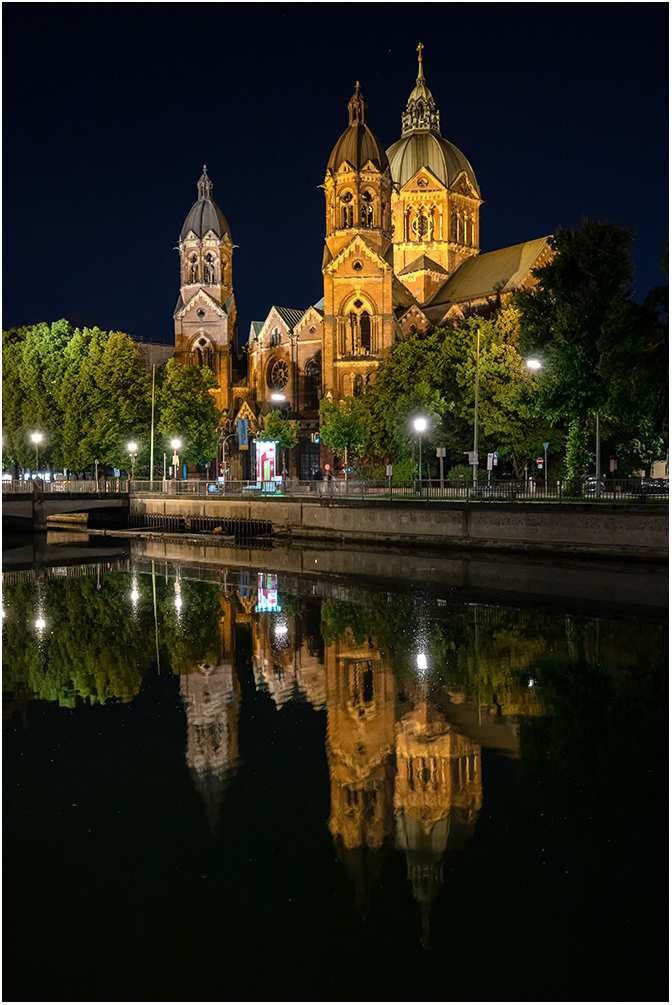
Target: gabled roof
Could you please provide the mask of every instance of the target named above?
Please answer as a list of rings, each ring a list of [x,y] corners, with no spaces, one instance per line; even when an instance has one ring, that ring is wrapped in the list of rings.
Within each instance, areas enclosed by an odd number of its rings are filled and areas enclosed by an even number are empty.
[[[312,306],[323,315],[325,310],[325,299],[323,295],[322,298]]]
[[[519,288],[523,281],[537,264],[541,255],[549,246],[550,237],[544,237],[539,239],[491,252],[471,257],[462,263],[456,271],[443,285],[429,302],[428,307],[478,299],[496,294],[510,293]]]
[[[301,310],[279,307],[274,305],[274,308],[278,314],[288,327],[293,329],[300,321],[306,311],[305,309]]]
[[[449,275],[448,271],[438,263],[433,260],[426,255],[424,253],[407,265],[398,274],[399,276],[404,275],[408,275],[422,271],[428,271],[440,274]]]
[[[415,298],[398,278],[394,275],[392,285],[392,301],[393,309],[400,307],[407,307],[415,303]]]
[[[253,321],[251,324],[251,328],[253,337],[257,338],[264,324],[264,321]]]
[[[210,307],[221,317],[228,317],[230,310],[230,304],[232,303],[233,295],[229,297],[224,306],[222,306],[205,290],[201,287],[197,291],[185,304],[180,295],[173,317],[183,316],[199,301]]]

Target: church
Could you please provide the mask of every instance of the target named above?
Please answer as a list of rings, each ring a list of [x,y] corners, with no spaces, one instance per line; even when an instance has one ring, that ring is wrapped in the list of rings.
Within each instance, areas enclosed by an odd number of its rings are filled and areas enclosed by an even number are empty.
[[[245,350],[247,366],[238,368],[237,321],[232,265],[233,239],[225,216],[213,200],[213,186],[205,167],[198,183],[198,199],[187,216],[179,238],[181,285],[175,313],[175,357],[186,365],[209,365],[218,382],[215,398],[222,413],[220,463],[230,479],[257,477],[253,438],[263,429],[265,418],[274,407],[299,424],[299,442],[289,463],[291,476],[311,479],[321,465],[335,460],[319,438],[319,404],[322,397],[338,400],[359,395],[374,381],[377,366],[393,344],[417,332],[457,323],[474,312],[485,316],[508,301],[514,292],[536,284],[531,271],[545,263],[551,254],[548,236],[481,255],[479,215],[482,197],[474,169],[462,152],[440,134],[440,114],[425,79],[422,50],[419,44],[417,78],[401,117],[401,137],[386,149],[370,128],[367,105],[358,82],[347,107],[348,123],[329,156],[322,186],[325,196],[325,239],[322,264],[324,296],[307,309],[272,306],[265,320],[252,322]]]

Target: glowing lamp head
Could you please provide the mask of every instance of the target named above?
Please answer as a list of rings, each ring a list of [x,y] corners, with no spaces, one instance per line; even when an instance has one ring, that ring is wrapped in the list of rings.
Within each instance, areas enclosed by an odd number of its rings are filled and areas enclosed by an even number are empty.
[[[44,619],[40,618],[39,618],[35,621],[35,625],[36,629],[41,630],[45,628],[46,627],[46,623]]]
[[[42,438],[43,438],[41,433],[31,433],[31,440],[36,444],[41,442]]]
[[[526,364],[527,368],[533,370],[540,370],[542,367],[542,363],[537,359],[527,359]]]
[[[279,393],[273,393],[271,396],[271,400],[276,401],[283,401],[285,400],[285,396],[283,394]]]
[[[128,449],[129,453],[136,453],[138,448],[137,444],[131,441],[128,445]]]
[[[175,450],[179,449],[181,445],[181,441],[178,439],[172,439],[171,442],[171,447]]]
[[[420,433],[426,430],[427,426],[427,420],[423,418],[416,418],[414,421],[414,427],[416,432]]]

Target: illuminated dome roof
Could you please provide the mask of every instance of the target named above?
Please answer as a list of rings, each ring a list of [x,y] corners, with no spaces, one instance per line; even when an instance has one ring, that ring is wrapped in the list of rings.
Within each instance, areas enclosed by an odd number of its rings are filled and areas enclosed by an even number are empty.
[[[199,238],[203,237],[211,229],[219,239],[226,235],[231,238],[229,225],[223,213],[212,199],[212,183],[208,176],[206,168],[204,164],[202,175],[198,182],[198,199],[187,216],[180,235],[181,240],[185,238],[191,230]]]
[[[327,170],[335,173],[345,160],[358,171],[369,159],[382,173],[388,166],[388,159],[384,148],[365,122],[366,104],[359,90],[359,82],[357,82],[355,94],[351,98],[348,106],[349,116],[349,125],[336,144],[329,159]]]
[[[393,179],[397,185],[404,186],[422,166],[428,168],[449,188],[461,173],[465,171],[476,192],[481,195],[474,171],[466,157],[451,143],[440,135],[440,114],[425,80],[422,62],[422,44],[418,48],[419,69],[415,87],[410,94],[405,111],[402,115],[402,137],[386,151]]]

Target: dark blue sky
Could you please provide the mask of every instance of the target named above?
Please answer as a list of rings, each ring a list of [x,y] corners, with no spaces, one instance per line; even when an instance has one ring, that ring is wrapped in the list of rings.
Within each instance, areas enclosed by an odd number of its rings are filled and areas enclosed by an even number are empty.
[[[472,162],[485,202],[481,209],[481,250],[489,251],[578,225],[583,217],[614,220],[635,230],[636,294],[665,280],[659,268],[668,229],[668,6],[664,3],[432,3],[416,5],[340,3],[4,4],[4,328],[67,317],[156,341],[171,341],[179,278],[176,243],[204,162],[214,183],[214,198],[229,220],[234,242],[234,284],[243,341],[253,320],[263,320],[272,304],[303,309],[320,298],[324,215],[322,184],[329,153],[347,124],[347,104],[358,78],[368,105],[370,127],[388,147],[400,136],[400,117],[416,78],[416,44],[423,41],[426,79],[441,113],[441,130]],[[407,27],[415,9],[418,24]]]

